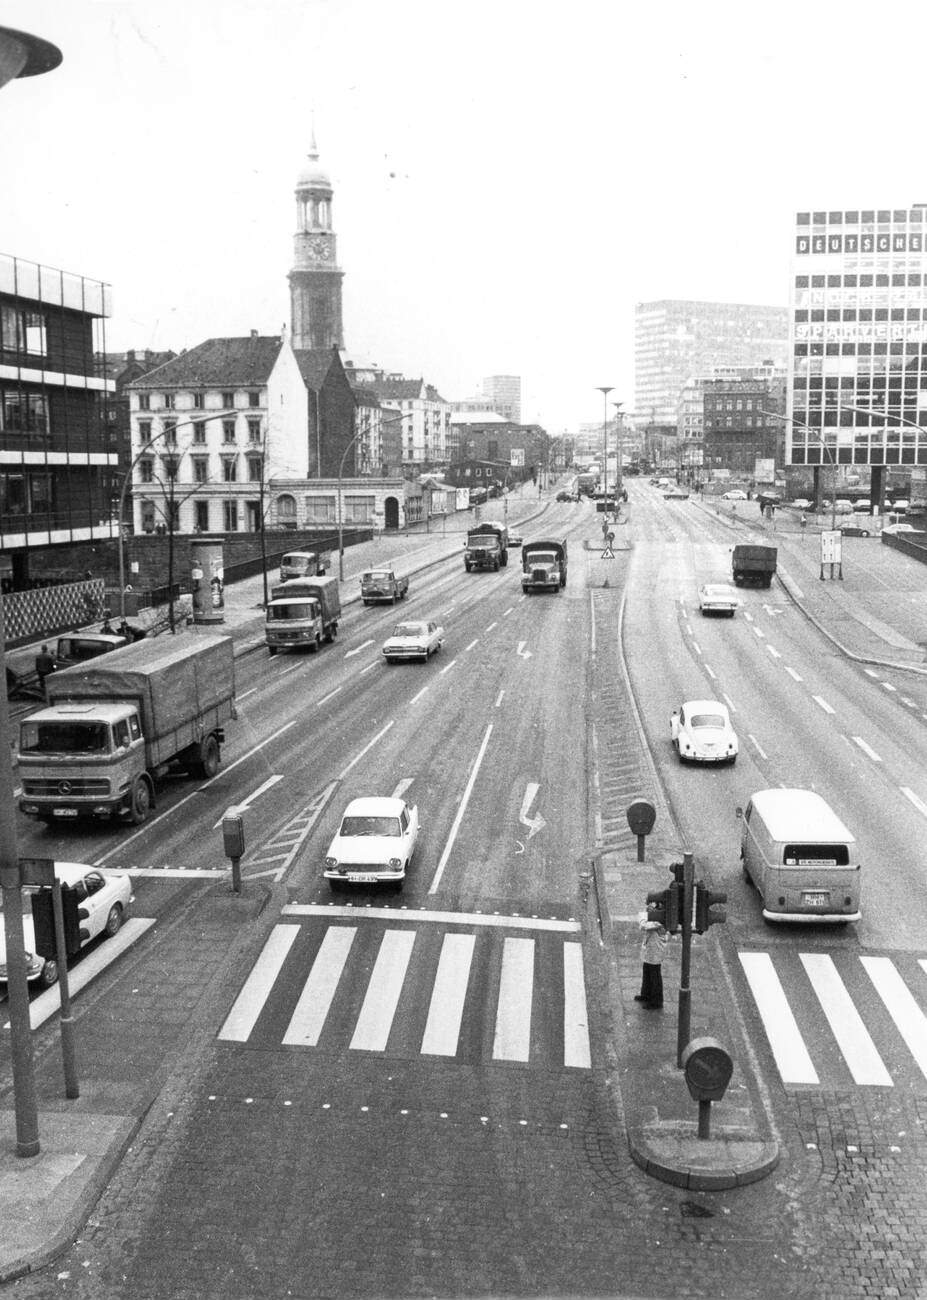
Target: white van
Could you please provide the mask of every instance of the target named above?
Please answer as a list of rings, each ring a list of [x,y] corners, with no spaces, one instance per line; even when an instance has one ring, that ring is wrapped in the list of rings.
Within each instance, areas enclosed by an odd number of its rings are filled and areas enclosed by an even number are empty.
[[[309,552],[296,551],[284,554],[281,560],[280,571],[280,582],[299,578],[324,575],[326,571],[325,555]]]
[[[810,790],[773,788],[754,793],[745,810],[737,810],[743,821],[741,855],[744,872],[761,894],[764,919],[771,922],[845,923],[860,920],[860,866],[855,838],[820,795]]]

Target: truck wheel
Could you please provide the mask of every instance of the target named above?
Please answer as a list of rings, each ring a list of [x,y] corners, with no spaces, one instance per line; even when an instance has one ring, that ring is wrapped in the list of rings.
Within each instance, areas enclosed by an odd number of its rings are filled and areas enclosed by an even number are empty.
[[[151,793],[147,781],[143,778],[138,778],[132,791],[130,811],[130,819],[133,824],[138,825],[144,823],[148,818],[151,808]]]
[[[58,982],[58,966],[56,961],[52,960],[46,961],[39,978],[43,987],[49,988]]]
[[[205,779],[210,779],[216,775],[219,769],[220,761],[220,748],[216,736],[211,734],[201,742],[199,759],[197,765],[198,774]]]
[[[392,594],[390,603],[394,606],[397,602],[398,598],[398,594],[394,591]]]
[[[316,634],[314,640],[309,645],[310,652],[314,654],[319,652],[321,640],[318,634]]]
[[[465,569],[467,573],[471,572],[471,565],[469,562],[465,562]]]
[[[123,910],[121,905],[117,903],[112,906],[108,914],[106,923],[104,929],[104,933],[109,937],[114,936],[121,927],[123,918]]]

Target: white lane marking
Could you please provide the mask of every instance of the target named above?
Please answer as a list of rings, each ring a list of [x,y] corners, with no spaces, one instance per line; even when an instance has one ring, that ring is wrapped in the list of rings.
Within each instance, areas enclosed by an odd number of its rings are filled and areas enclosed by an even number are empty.
[[[908,787],[900,787],[901,791],[909,800],[923,815],[927,816],[927,804]]]
[[[744,617],[747,622],[752,624],[754,620],[753,615],[745,610]]]
[[[207,868],[137,867],[118,868],[131,878],[174,879],[185,879],[189,881],[204,879],[229,879],[231,867],[223,868]]]
[[[491,630],[497,625],[497,621],[493,621],[484,629],[485,633]]]
[[[444,936],[420,1052],[429,1055],[455,1056],[457,1049],[476,936],[472,934],[449,934]]]
[[[368,743],[347,765],[341,772],[337,779],[342,781],[347,774],[366,754],[391,728],[394,724],[394,720],[391,720]]]
[[[91,953],[87,954],[75,968],[68,971],[69,992],[73,996],[114,961],[156,923],[155,918],[132,917],[125,921],[119,931]],[[56,984],[31,1000],[29,1004],[30,1025],[33,1030],[40,1026],[61,1008],[60,987]],[[7,1021],[3,1027],[8,1030],[11,1024]]]
[[[824,953],[798,954],[855,1083],[862,1085],[892,1086],[893,1081],[830,956]]]
[[[728,706],[729,710],[732,714],[737,712],[737,709],[729,695],[725,693],[722,693],[722,697]]]
[[[697,654],[701,654],[701,648],[698,642],[693,639],[692,645],[694,649]]]
[[[498,694],[494,703],[494,707],[496,708],[500,707],[503,697],[505,693],[504,689],[500,689]]]
[[[349,1047],[355,1050],[384,1051],[386,1047],[417,933],[412,930],[388,930],[384,934]]]
[[[260,786],[242,801],[234,805],[235,812],[240,811],[248,808],[252,802],[267,790],[284,779],[283,774],[278,774],[270,777]],[[218,829],[222,824],[222,817],[214,824],[213,829]]]
[[[393,790],[391,797],[394,798],[401,798],[413,782],[413,778],[402,778],[396,785]]]
[[[108,859],[124,850],[126,846],[168,817],[174,814],[188,802],[217,781],[223,778],[274,741],[296,724],[295,718],[281,727],[271,736],[258,744],[232,763],[222,768],[218,774],[181,799],[169,809],[156,817],[147,821],[133,833],[121,839],[118,844],[95,860],[94,865],[103,865]]]
[[[247,691],[237,694],[236,695],[236,702],[240,702],[242,701],[252,694],[256,693],[260,688],[256,686]]]
[[[905,705],[909,707],[913,708],[917,707],[915,701],[907,697],[901,697],[901,702]]]
[[[518,657],[521,657],[526,659],[532,657],[532,652],[526,649],[527,641],[518,641],[517,646],[516,653]]]
[[[767,649],[773,658],[777,659],[781,658],[781,653],[774,647],[770,644],[767,644]]]
[[[382,660],[373,660],[368,666],[360,670],[359,675],[364,675],[368,673],[379,666]]]
[[[473,789],[493,728],[493,724],[488,724],[485,734],[473,766],[459,807],[450,831],[449,837],[441,856],[436,872],[428,891],[430,895],[436,893],[448,860]]]
[[[528,782],[519,815],[519,821],[529,828],[528,841],[548,824],[539,811],[534,817],[529,818],[528,813],[538,793],[540,787],[538,783]]]
[[[464,648],[464,652],[469,651],[478,644],[480,638],[477,638],[472,641]]]
[[[716,680],[716,675],[712,668],[707,664],[705,664],[704,667],[707,674],[714,680]]]
[[[812,696],[812,697],[822,710],[829,714],[834,714],[835,710],[823,697],[816,695]]]
[[[585,990],[582,945],[578,942],[566,942],[563,946],[564,974],[564,1066],[568,1068],[591,1068],[591,1059],[588,1026],[588,1013]]]
[[[300,925],[277,924],[266,941],[263,949],[233,1005],[218,1036],[221,1040],[245,1042],[249,1037],[290,950],[300,931]]]
[[[429,687],[424,687],[412,697],[410,703],[415,703],[428,691]]]
[[[285,916],[319,916],[349,918],[357,920],[380,919],[425,922],[497,928],[527,929],[563,933],[579,933],[583,927],[579,922],[572,920],[475,912],[457,912],[435,909],[319,904],[284,904],[281,914]]]
[[[752,733],[748,733],[748,737],[753,744],[760,755],[763,759],[768,760],[768,756],[761,746],[756,738]]]
[[[338,686],[318,701],[317,707],[319,707],[330,700],[342,690],[342,686]]]
[[[769,954],[762,952],[739,952],[739,958],[762,1019],[769,1043],[783,1082],[787,1084],[819,1084],[818,1077]]]
[[[801,682],[804,680],[799,673],[793,668],[789,666],[785,666],[785,671],[797,682]]]
[[[374,644],[374,639],[368,639],[360,645],[344,653],[344,659],[354,656],[358,654],[367,647]]]
[[[534,971],[534,952],[535,944],[533,939],[508,937],[504,940],[502,966],[492,1055],[494,1059],[528,1062],[530,1054],[530,1037]]]
[[[862,956],[860,959],[888,1012],[922,1073],[927,1077],[927,1016],[920,1007],[890,958],[882,957]]]
[[[751,629],[758,638],[765,638],[765,634],[763,630],[755,625]]]
[[[884,681],[880,683],[884,689],[890,692],[896,692],[897,688],[892,684]]]
[[[507,617],[510,613],[514,612],[515,607],[509,607],[503,612],[502,617]]]
[[[356,933],[356,927],[339,926],[327,929],[282,1041],[284,1045],[315,1046],[318,1042]]]
[[[456,658],[448,662],[445,666],[440,669],[440,675],[444,675],[454,666],[456,662]]]
[[[861,737],[853,736],[852,739],[867,756],[875,762],[882,762],[881,758]]]
[[[867,675],[873,678],[877,678],[877,672],[871,668],[867,668],[863,670]]]

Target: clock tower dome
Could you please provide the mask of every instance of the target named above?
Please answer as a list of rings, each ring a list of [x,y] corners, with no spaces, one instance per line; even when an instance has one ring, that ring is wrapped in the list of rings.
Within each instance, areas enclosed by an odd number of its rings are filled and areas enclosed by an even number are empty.
[[[289,275],[291,302],[291,344],[296,350],[343,348],[342,299],[343,272],[337,268],[336,237],[332,228],[332,184],[320,161],[313,131],[308,159],[297,180],[295,193],[297,208],[297,229],[294,239],[294,263]]]

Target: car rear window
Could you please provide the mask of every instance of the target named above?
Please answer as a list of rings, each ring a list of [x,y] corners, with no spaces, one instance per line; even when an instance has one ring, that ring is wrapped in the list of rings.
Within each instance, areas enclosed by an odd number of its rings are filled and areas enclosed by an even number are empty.
[[[784,851],[784,865],[791,866],[816,865],[814,866],[849,866],[849,852],[847,844],[786,844]]]

